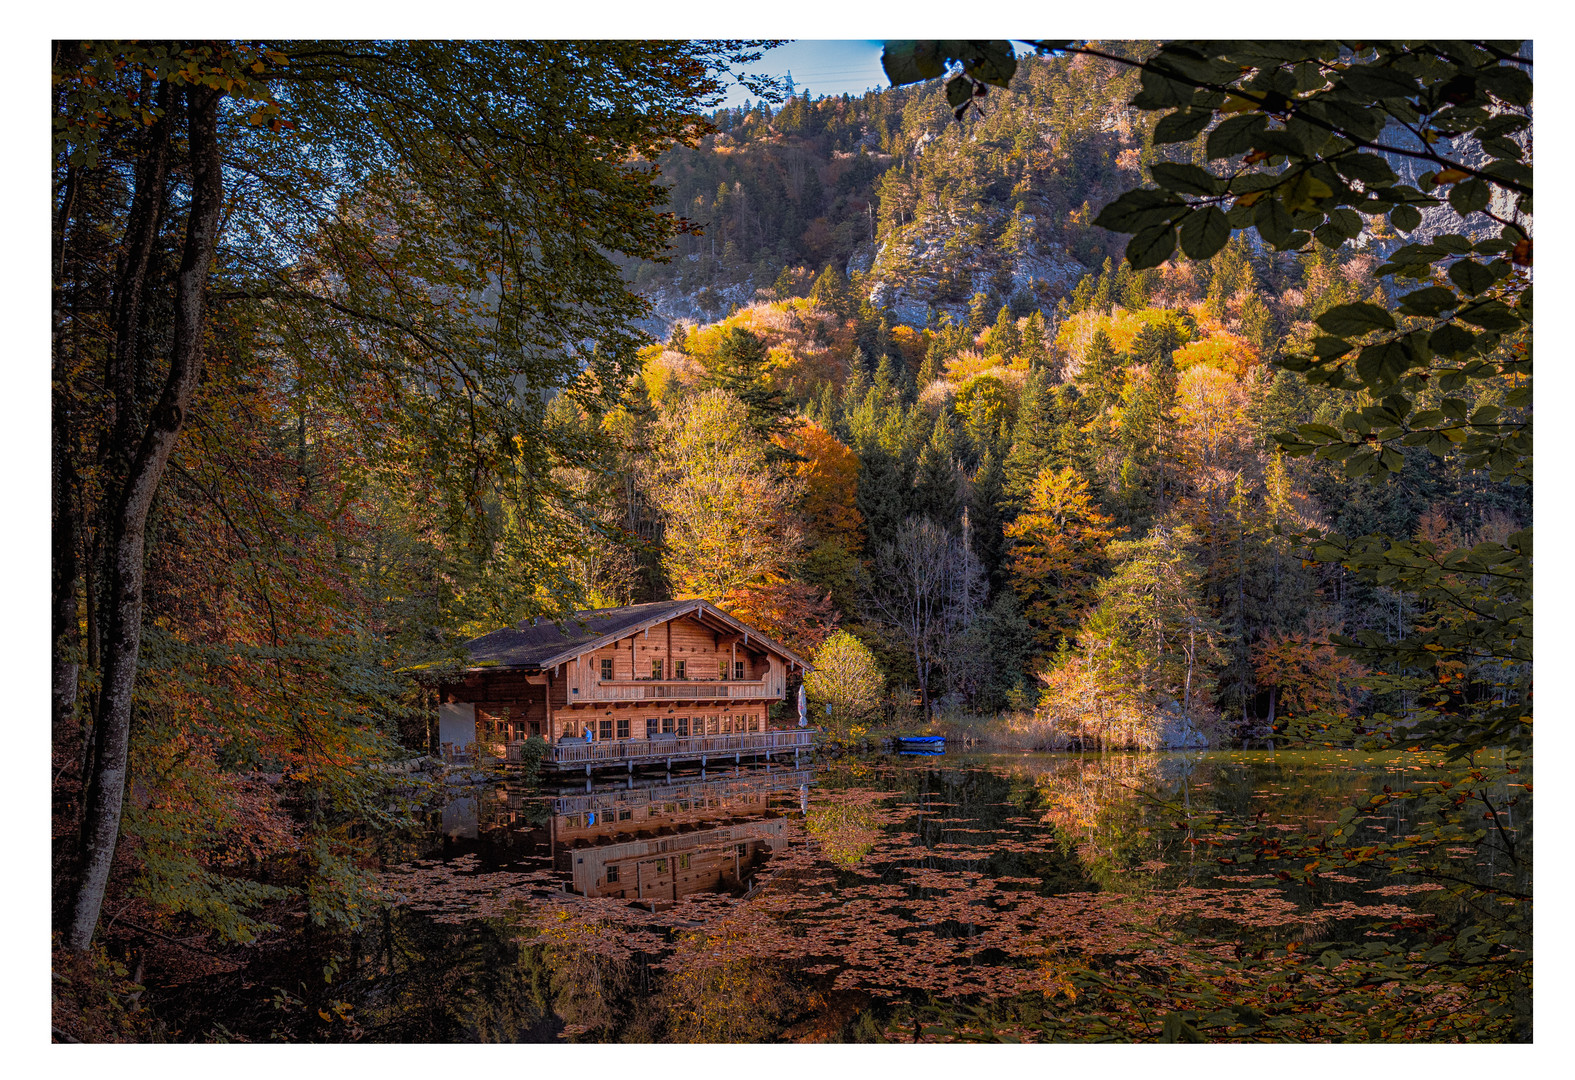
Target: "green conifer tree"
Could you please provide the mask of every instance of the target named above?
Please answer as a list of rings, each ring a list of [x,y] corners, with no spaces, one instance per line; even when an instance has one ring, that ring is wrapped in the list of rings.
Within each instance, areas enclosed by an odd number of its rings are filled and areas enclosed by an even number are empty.
[[[969,343],[989,324],[990,300],[985,292],[976,292],[970,302],[966,324]]]
[[[865,527],[864,555],[867,559],[883,545],[892,541],[906,514],[905,488],[903,471],[898,461],[875,441],[871,440],[858,446],[859,458],[859,473],[855,504],[863,518]]]
[[[950,529],[956,526],[962,507],[957,470],[954,462],[955,440],[944,409],[936,418],[930,437],[919,453],[909,507],[911,513],[928,517],[942,527]]]
[[[742,400],[748,411],[748,424],[754,432],[769,443],[772,437],[788,429],[792,410],[780,390],[770,384],[765,369],[768,349],[765,341],[752,331],[739,327],[731,327],[718,345],[709,380],[710,384],[730,392]]]
[[[1004,468],[1001,459],[991,447],[985,447],[980,465],[973,479],[968,500],[968,515],[973,549],[982,564],[991,583],[992,595],[999,592],[1004,582],[1004,560],[1006,548],[1003,530],[1005,521],[1000,505],[1004,498]]]
[[[1027,318],[1023,327],[1019,352],[1028,362],[1030,369],[1045,363],[1048,341],[1043,313],[1036,309]]]
[[[1009,358],[1018,354],[1021,346],[1021,335],[1018,329],[1016,320],[1007,306],[1001,306],[990,334],[988,351],[989,355]]]

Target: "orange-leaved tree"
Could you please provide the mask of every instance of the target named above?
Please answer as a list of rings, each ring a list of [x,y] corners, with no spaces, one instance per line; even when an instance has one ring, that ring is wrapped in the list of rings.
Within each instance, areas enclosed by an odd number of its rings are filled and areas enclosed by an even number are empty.
[[[1339,654],[1330,640],[1331,633],[1340,633],[1339,628],[1324,627],[1302,631],[1267,634],[1254,644],[1251,655],[1254,673],[1259,686],[1268,688],[1270,694],[1268,722],[1273,725],[1278,705],[1297,715],[1317,711],[1340,712],[1346,710],[1361,688],[1360,681],[1367,673],[1366,668],[1355,660]]]

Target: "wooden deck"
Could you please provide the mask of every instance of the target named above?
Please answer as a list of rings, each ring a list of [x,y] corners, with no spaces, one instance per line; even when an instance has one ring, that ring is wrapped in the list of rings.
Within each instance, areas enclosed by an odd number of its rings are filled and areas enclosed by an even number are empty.
[[[699,761],[704,765],[714,760],[739,762],[746,758],[771,757],[788,753],[797,754],[811,750],[818,728],[798,729],[683,737],[657,736],[652,738],[559,743],[550,746],[542,762],[543,767],[562,771],[583,769],[587,775],[594,770],[620,768],[630,771],[637,766]]]

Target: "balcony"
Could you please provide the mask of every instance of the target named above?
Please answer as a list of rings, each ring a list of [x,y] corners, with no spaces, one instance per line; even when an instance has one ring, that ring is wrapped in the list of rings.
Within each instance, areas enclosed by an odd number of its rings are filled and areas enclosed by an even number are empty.
[[[773,699],[781,697],[780,693],[769,693],[765,677],[757,680],[688,680],[618,679],[593,681],[590,694],[570,693],[569,702],[586,700],[606,701],[655,700],[690,700]]]

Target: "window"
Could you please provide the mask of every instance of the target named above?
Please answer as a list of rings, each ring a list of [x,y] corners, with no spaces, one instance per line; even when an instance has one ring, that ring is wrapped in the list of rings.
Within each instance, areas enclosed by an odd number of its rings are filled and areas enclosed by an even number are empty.
[[[734,678],[737,680],[743,680],[746,678],[745,671],[745,663],[742,661],[736,661],[734,665]]]
[[[665,874],[668,870],[668,859],[664,858],[656,860],[656,869],[658,874]]]
[[[617,821],[622,821],[631,820],[633,815],[632,808],[619,808]]]
[[[675,729],[673,717],[665,717],[660,720],[661,726],[661,732],[664,734],[673,734]]]
[[[654,660],[650,662],[652,671],[651,678],[654,680],[661,680],[663,677],[663,660]]]
[[[619,717],[616,722],[617,739],[629,739],[631,736],[631,720],[627,717]]]
[[[690,868],[690,855],[686,854],[678,856],[678,868],[682,870],[686,870]]]
[[[709,721],[708,732],[711,734],[718,734],[720,730],[718,717],[712,716]]]
[[[613,721],[610,719],[604,719],[599,722],[598,738],[604,740],[609,740],[613,738]]]
[[[718,664],[718,678],[725,681],[727,678],[727,661],[723,659],[719,659]]]
[[[687,737],[689,734],[689,718],[685,717],[681,717],[677,719],[677,735],[681,737]]]
[[[731,733],[733,728],[732,721],[732,717],[728,716],[724,716],[722,719],[722,733]]]
[[[680,660],[675,662],[674,667],[674,678],[678,680],[682,680],[686,679],[686,661]]]
[[[659,733],[659,721],[655,718],[648,718],[644,721],[645,729],[645,737],[650,738]]]
[[[747,845],[743,843],[738,843],[736,847],[737,854],[741,857],[746,856],[747,852]]]
[[[604,658],[600,660],[600,676],[603,681],[608,681],[613,679],[613,660],[609,658]]]
[[[609,864],[606,868],[606,879],[608,883],[614,883],[619,881],[619,871],[617,865],[613,864]]]

